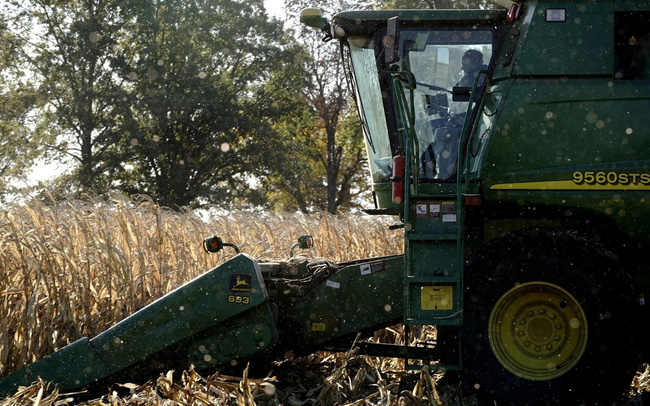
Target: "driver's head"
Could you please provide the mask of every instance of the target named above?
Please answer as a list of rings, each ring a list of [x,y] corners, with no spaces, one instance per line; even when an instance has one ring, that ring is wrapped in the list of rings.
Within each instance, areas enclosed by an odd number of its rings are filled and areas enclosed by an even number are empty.
[[[467,73],[475,70],[479,68],[483,63],[483,55],[480,51],[471,49],[466,51],[462,58],[461,65],[462,70]]]

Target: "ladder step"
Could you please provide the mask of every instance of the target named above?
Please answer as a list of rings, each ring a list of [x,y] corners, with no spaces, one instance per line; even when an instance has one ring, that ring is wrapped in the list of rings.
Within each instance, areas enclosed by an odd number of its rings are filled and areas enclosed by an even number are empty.
[[[460,275],[454,276],[406,276],[407,283],[412,284],[442,283],[446,284],[455,283],[460,283]]]
[[[456,233],[450,234],[418,234],[413,233],[405,235],[408,240],[419,241],[458,241],[460,236]]]
[[[458,325],[459,319],[461,315],[462,311],[458,311],[445,316],[431,317],[418,317],[417,319],[413,318],[408,318],[404,320],[404,325]]]
[[[455,184],[432,184],[426,194],[411,197],[408,214],[411,216],[405,219],[405,247],[404,325],[434,325],[457,326],[463,322],[463,278],[462,274],[463,258],[463,237],[462,220],[463,210]]]

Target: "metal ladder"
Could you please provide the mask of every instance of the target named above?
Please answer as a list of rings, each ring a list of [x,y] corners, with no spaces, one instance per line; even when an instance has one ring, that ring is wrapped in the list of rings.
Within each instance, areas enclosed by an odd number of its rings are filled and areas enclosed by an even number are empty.
[[[434,369],[457,370],[461,368],[460,344],[460,329],[463,319],[463,224],[462,178],[457,172],[456,181],[440,183],[420,183],[416,176],[412,176],[418,168],[417,138],[413,130],[413,113],[409,108],[400,77],[393,80],[398,110],[404,114],[400,117],[407,160],[405,179],[413,179],[413,185],[408,185],[404,195],[404,229],[405,245],[403,321],[408,331],[409,326],[436,325],[449,338],[442,352],[438,348],[442,341],[438,339],[431,347],[431,359],[443,358],[439,363],[429,364]],[[458,172],[461,168],[462,144],[458,151]],[[406,369],[421,369],[422,365],[410,365],[407,358]],[[411,351],[420,355],[414,358],[423,359],[422,352]],[[428,352],[424,351],[424,357],[428,358]],[[410,106],[414,105],[411,98]]]

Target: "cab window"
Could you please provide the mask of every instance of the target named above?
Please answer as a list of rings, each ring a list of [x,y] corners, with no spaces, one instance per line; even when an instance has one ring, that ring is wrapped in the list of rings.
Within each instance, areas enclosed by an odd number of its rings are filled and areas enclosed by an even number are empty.
[[[480,85],[486,79],[478,73],[487,70],[492,59],[493,31],[486,29],[432,29],[430,30],[405,30],[400,32],[400,53],[402,57],[391,66],[391,70],[409,71],[415,81],[413,108],[415,113],[416,153],[419,158],[419,180],[424,181],[455,181],[459,141],[469,102],[455,100],[452,96],[454,87],[472,88],[477,79]]]

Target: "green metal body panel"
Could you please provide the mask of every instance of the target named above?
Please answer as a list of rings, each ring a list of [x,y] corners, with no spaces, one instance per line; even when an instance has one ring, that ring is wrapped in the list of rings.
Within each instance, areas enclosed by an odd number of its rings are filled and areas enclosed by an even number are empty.
[[[346,35],[354,35],[358,33],[367,33],[386,25],[387,20],[392,17],[398,16],[406,25],[417,25],[419,26],[441,22],[448,23],[455,23],[464,26],[473,21],[492,22],[502,20],[505,13],[503,9],[497,10],[471,10],[419,9],[408,10],[350,11],[341,12],[335,15],[332,20],[338,25],[344,28]]]
[[[527,2],[520,20],[520,32],[519,43],[515,55],[516,63],[512,64],[515,75],[548,75],[552,76],[565,75],[610,75],[612,70],[614,33],[613,20],[613,1],[603,0],[590,2],[580,1],[559,1]],[[545,22],[545,11],[552,8],[565,10],[567,22]],[[495,72],[495,78],[498,78],[498,68]]]
[[[647,11],[648,7],[647,0],[615,0],[615,11]]]
[[[650,222],[647,215],[647,204],[650,194],[650,144],[648,140],[646,111],[650,110],[650,83],[632,83],[607,79],[575,79],[569,82],[547,79],[517,79],[498,97],[508,99],[491,119],[494,123],[489,134],[484,135],[485,148],[479,158],[483,165],[478,166],[476,176],[482,180],[485,201],[519,205],[522,201],[534,206],[553,206],[562,211],[572,209],[576,213],[587,213],[615,224],[629,236],[646,242],[650,237]],[[633,103],[620,103],[630,99]],[[531,121],[539,124],[531,127]]]
[[[183,347],[183,353],[187,354],[187,366],[192,365],[199,371],[213,371],[220,367],[231,365],[236,365],[242,360],[265,351],[272,349],[276,342],[278,334],[274,317],[267,304],[261,306],[257,306],[249,310],[213,327],[205,333],[195,335],[189,344]]]
[[[268,294],[257,262],[244,254],[240,254],[218,267],[211,270],[161,298],[90,340],[83,338],[5,379],[0,382],[0,393],[8,394],[16,390],[18,385],[28,385],[40,376],[48,380],[53,380],[62,391],[69,391],[110,381],[111,377],[119,380],[152,376],[169,368],[186,368],[193,364],[199,369],[213,369],[250,356],[271,348],[277,339],[275,321],[268,302]]]
[[[402,314],[403,272],[404,257],[399,256],[375,258],[350,264],[333,275],[306,295],[298,302],[283,299],[279,294],[277,299],[279,308],[286,320],[291,320],[297,331],[292,331],[290,335],[296,335],[296,342],[310,348],[327,342],[336,338],[354,335],[359,331],[368,330],[372,331],[384,326],[397,323],[401,320]]]
[[[108,367],[113,371],[121,370],[180,341],[191,337],[225,320],[229,319],[257,306],[262,305],[267,297],[263,279],[255,261],[243,253],[235,257],[217,268],[204,274],[139,311],[91,340],[92,345],[100,351]],[[229,296],[247,298],[247,304],[227,300]],[[245,283],[235,288],[238,278]]]
[[[468,171],[482,197],[486,212],[494,212],[481,224],[472,225],[481,228],[472,246],[507,231],[539,226],[562,230],[587,228],[619,255],[633,276],[636,288],[641,296],[650,289],[650,275],[637,252],[629,252],[628,247],[646,247],[650,239],[650,220],[647,203],[650,198],[650,137],[647,112],[650,108],[650,80],[626,77],[620,74],[621,58],[625,55],[630,27],[619,23],[630,12],[650,12],[650,1],[540,2],[526,2],[522,17],[508,29],[504,47],[516,44],[513,52],[502,52],[494,66],[493,79],[484,99],[484,107],[469,139]],[[544,22],[544,10],[552,7],[566,9],[566,23]]]
[[[16,391],[19,386],[28,386],[40,376],[44,381],[55,381],[61,390],[67,390],[84,386],[106,377],[111,373],[98,355],[88,339],[84,337],[54,353],[32,364],[28,367],[0,381],[0,394],[9,395]]]

